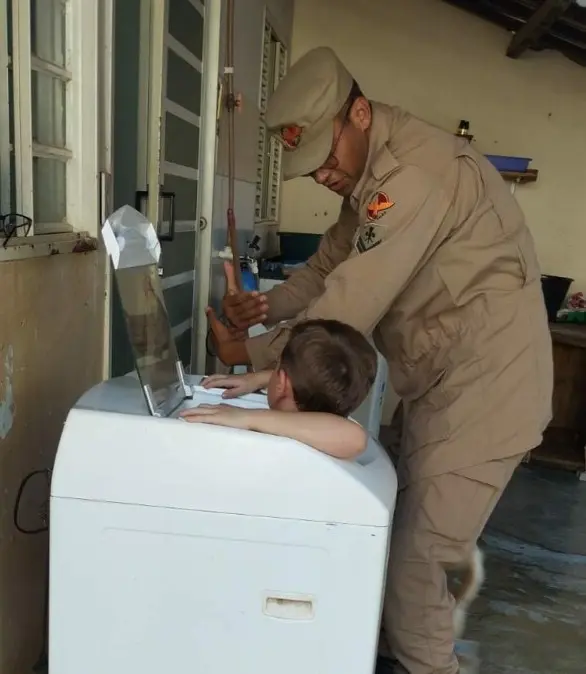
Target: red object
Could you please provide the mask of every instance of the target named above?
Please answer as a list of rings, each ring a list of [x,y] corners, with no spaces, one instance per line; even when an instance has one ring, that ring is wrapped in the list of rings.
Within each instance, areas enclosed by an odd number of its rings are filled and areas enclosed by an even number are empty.
[[[389,199],[388,195],[382,192],[378,192],[369,204],[367,208],[367,218],[370,222],[377,220],[384,215],[385,212],[394,206],[394,202]]]
[[[293,150],[297,148],[301,140],[302,133],[303,131],[302,127],[295,125],[290,125],[281,129],[281,138],[284,145],[286,149]]]

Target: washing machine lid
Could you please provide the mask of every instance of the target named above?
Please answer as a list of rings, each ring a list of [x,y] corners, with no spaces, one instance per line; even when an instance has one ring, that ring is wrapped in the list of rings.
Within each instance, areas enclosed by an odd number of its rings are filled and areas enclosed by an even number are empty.
[[[158,270],[161,248],[154,226],[140,212],[129,206],[124,206],[112,214],[103,225],[102,234],[106,249],[111,260],[136,368],[149,411],[154,416],[169,416],[192,394],[186,383],[182,365],[177,352],[165,303]]]
[[[372,439],[369,449],[358,461],[345,461],[333,458],[291,439],[225,427],[186,423],[178,419],[91,409],[89,399],[86,406],[72,409],[65,424],[54,467],[51,484],[51,498],[148,508],[166,509],[362,526],[389,527],[396,494],[396,475],[385,450]],[[221,390],[199,390],[194,393],[194,403],[203,398],[221,400]],[[246,397],[239,404],[248,407],[267,406],[262,396]],[[104,382],[102,400],[109,398],[115,408],[113,382]],[[133,396],[130,388],[120,387],[120,397]],[[135,387],[135,398],[141,396]]]

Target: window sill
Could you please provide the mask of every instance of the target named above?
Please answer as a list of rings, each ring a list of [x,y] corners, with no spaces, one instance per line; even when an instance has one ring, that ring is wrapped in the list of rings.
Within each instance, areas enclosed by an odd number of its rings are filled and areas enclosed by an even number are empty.
[[[0,262],[7,261],[12,261],[64,254],[76,253],[75,254],[92,252],[98,250],[98,240],[85,232],[71,232],[71,233],[36,235],[25,237],[16,237],[10,240],[5,248],[0,241]]]
[[[273,219],[256,219],[254,223],[255,226],[263,226],[272,227],[279,226],[279,222]]]

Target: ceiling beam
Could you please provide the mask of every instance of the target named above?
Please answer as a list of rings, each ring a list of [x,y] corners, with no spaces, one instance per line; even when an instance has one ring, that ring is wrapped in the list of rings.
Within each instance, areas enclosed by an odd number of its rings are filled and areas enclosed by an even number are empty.
[[[574,0],[542,0],[541,4],[527,21],[524,26],[516,32],[510,42],[507,52],[507,56],[515,59],[520,57],[528,48],[532,47],[567,10],[572,5]]]

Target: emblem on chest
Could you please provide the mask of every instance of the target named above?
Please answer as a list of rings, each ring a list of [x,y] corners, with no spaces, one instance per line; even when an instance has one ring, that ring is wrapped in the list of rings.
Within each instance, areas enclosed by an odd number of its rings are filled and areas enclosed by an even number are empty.
[[[357,230],[354,242],[354,247],[359,254],[364,253],[376,247],[382,242],[385,228],[382,223],[377,222],[395,205],[384,192],[377,192],[367,206],[365,222]]]

